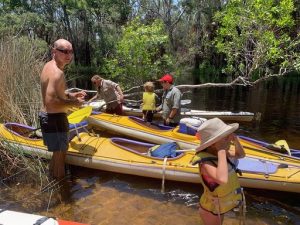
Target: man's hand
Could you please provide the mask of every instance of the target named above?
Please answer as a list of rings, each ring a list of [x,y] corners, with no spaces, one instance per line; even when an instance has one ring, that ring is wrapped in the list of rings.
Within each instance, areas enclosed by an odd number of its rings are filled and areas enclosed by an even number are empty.
[[[77,100],[75,104],[78,106],[82,106],[85,102],[85,100],[84,96],[79,97],[75,98]]]
[[[169,125],[170,123],[170,119],[168,117],[166,120],[166,125]]]
[[[123,103],[124,101],[124,95],[119,95],[119,99],[120,103]]]
[[[84,92],[83,90],[79,92],[75,92],[73,96],[76,98],[85,98],[86,94],[87,95],[85,91]]]

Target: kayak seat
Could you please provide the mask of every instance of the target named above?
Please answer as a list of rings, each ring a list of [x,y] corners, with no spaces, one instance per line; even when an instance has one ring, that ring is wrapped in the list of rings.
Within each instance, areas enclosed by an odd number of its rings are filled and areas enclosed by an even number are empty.
[[[88,132],[87,128],[88,124],[87,120],[85,120],[79,123],[73,124],[69,124],[69,141],[71,140],[77,135],[82,132]]]

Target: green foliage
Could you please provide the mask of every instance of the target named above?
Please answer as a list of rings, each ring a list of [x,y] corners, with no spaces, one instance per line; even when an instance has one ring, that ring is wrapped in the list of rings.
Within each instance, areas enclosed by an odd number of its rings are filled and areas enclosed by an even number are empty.
[[[205,61],[200,64],[198,69],[194,71],[194,76],[197,76],[199,79],[200,83],[215,82],[220,82],[222,77],[221,76],[221,70],[217,68],[208,61]]]
[[[65,72],[66,76],[68,81],[72,81],[80,79],[83,79],[90,80],[91,76],[95,74],[100,74],[101,72],[98,67],[89,66],[77,65],[73,64],[69,66],[68,67]]]
[[[41,27],[45,27],[46,22],[41,18],[39,14],[30,12],[24,12],[16,11],[19,13],[5,13],[1,15],[0,20],[0,37],[8,36],[13,35],[34,35],[33,31],[39,29],[41,29]]]
[[[123,28],[123,35],[121,39],[117,44],[115,58],[107,60],[107,67],[108,73],[112,74],[112,77],[117,77],[124,82],[132,84],[139,85],[146,81],[155,79],[165,72],[170,70],[173,63],[172,57],[166,51],[168,44],[168,37],[164,30],[163,23],[159,20],[155,20],[152,24],[148,25],[142,24],[138,19],[134,19],[128,26]]]
[[[262,76],[273,68],[278,66],[287,68],[292,67],[292,62],[288,60],[286,53],[292,42],[288,32],[290,28],[295,24],[292,15],[294,9],[293,0],[287,0],[278,1],[272,0],[250,0],[246,1],[240,0],[231,0],[223,11],[216,14],[215,19],[220,24],[215,41],[215,45],[220,53],[226,54],[227,66],[223,71],[229,74],[240,75],[251,78],[251,76],[260,74]]]

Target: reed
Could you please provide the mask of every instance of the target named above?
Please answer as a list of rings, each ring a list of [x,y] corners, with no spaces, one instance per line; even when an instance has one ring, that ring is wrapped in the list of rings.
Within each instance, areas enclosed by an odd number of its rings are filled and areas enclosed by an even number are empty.
[[[43,64],[43,55],[46,51],[45,50],[46,45],[39,41],[31,40],[26,37],[19,38],[6,38],[0,40],[0,106],[0,113],[2,121],[11,121],[18,122],[35,126],[37,125],[37,115],[41,105],[41,99],[39,77]]]
[[[0,122],[8,121],[21,123],[37,127],[38,121],[38,111],[40,110],[41,102],[39,75],[42,69],[44,56],[47,47],[46,43],[36,40],[32,40],[25,37],[7,37],[0,39]],[[19,176],[14,176],[19,174],[21,179],[25,177],[28,179],[38,183],[42,186],[46,181],[46,167],[42,160],[38,157],[29,158],[12,146],[7,145],[4,140],[0,140],[0,172],[1,181],[5,180],[8,181],[13,177],[13,181]]]

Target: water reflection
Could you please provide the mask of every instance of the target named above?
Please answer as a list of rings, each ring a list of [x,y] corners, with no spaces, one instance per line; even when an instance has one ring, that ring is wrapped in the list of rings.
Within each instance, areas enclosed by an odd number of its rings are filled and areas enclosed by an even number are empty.
[[[293,75],[291,76],[271,79],[260,83],[253,87],[249,87],[237,86],[229,88],[212,88],[200,89],[192,94],[188,94],[184,97],[193,99],[191,107],[198,109],[209,110],[239,111],[262,112],[262,119],[259,126],[252,126],[248,124],[241,124],[243,134],[247,136],[273,143],[279,139],[286,139],[292,148],[300,149],[300,75]]]

